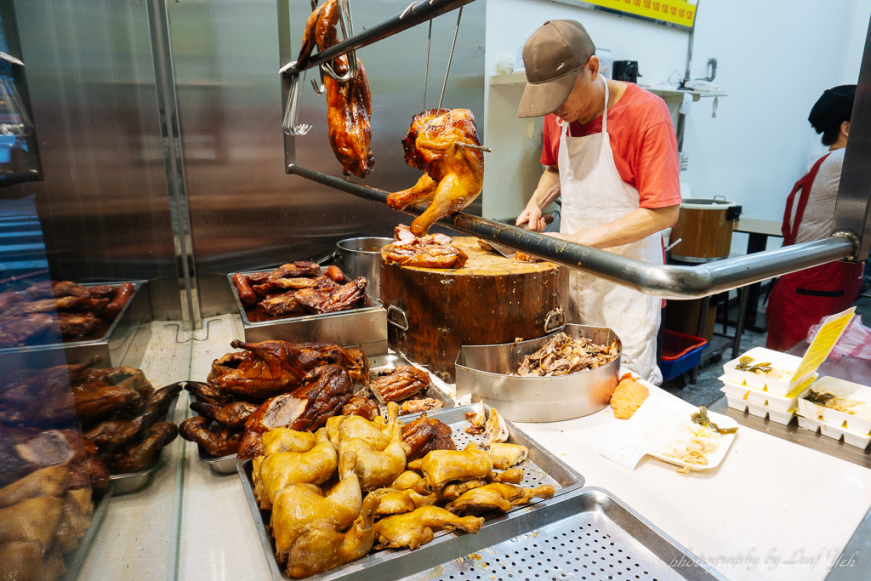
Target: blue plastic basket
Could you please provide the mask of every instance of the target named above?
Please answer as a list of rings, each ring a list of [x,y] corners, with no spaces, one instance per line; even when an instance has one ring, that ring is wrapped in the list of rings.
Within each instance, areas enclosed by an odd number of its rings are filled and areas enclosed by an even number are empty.
[[[667,381],[684,373],[699,365],[701,359],[702,351],[707,347],[707,340],[669,330],[665,330],[661,362],[660,367],[663,377],[663,381]]]

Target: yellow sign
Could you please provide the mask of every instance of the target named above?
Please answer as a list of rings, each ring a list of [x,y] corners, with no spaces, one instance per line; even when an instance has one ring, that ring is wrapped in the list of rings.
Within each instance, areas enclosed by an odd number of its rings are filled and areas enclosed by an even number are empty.
[[[852,319],[855,311],[855,306],[843,312],[829,317],[819,330],[803,358],[792,379],[792,381],[814,371],[824,362]]]
[[[608,10],[669,23],[690,28],[694,26],[697,4],[697,0],[581,0],[582,3],[590,4],[604,8]]]

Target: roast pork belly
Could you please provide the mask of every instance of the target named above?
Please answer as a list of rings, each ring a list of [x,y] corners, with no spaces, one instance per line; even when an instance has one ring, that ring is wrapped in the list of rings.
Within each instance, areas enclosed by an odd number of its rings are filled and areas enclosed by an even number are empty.
[[[377,378],[372,381],[371,388],[376,395],[385,402],[392,401],[401,401],[413,397],[426,389],[430,383],[429,374],[412,366],[398,366],[392,373]]]

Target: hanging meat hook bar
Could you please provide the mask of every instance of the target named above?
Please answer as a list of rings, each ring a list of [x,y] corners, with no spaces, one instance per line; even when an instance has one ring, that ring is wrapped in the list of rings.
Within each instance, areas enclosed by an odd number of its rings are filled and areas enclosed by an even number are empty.
[[[301,67],[295,62],[290,62],[279,70],[284,75],[293,75],[330,61],[351,51],[359,49],[413,27],[472,2],[474,0],[433,0],[429,2],[422,2],[414,3],[400,13],[360,32],[325,50],[315,54]]]
[[[854,243],[850,238],[838,235],[822,240],[790,246],[769,252],[737,257],[697,266],[659,266],[608,252],[583,246],[515,227],[463,213],[454,213],[438,223],[459,232],[483,238],[573,269],[583,271],[651,295],[675,299],[701,298],[821,264],[845,258],[855,251]],[[387,192],[345,181],[339,178],[290,164],[288,172],[368,200],[386,204]],[[426,209],[425,204],[407,207],[405,213],[416,216]]]

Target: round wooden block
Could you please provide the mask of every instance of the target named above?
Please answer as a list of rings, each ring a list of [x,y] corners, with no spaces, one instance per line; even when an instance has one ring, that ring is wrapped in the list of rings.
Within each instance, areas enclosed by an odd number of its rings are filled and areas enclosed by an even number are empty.
[[[381,299],[388,311],[388,335],[390,346],[449,381],[453,381],[455,360],[462,345],[509,343],[519,338],[530,339],[546,335],[545,323],[551,313],[551,325],[559,320],[558,310],[568,311],[568,278],[565,270],[550,262],[533,263],[518,261],[481,248],[474,237],[458,237],[453,240],[470,258],[462,269],[435,269],[401,266],[383,261],[388,249],[382,250]],[[404,326],[402,312],[407,320],[407,330],[399,327]]]

